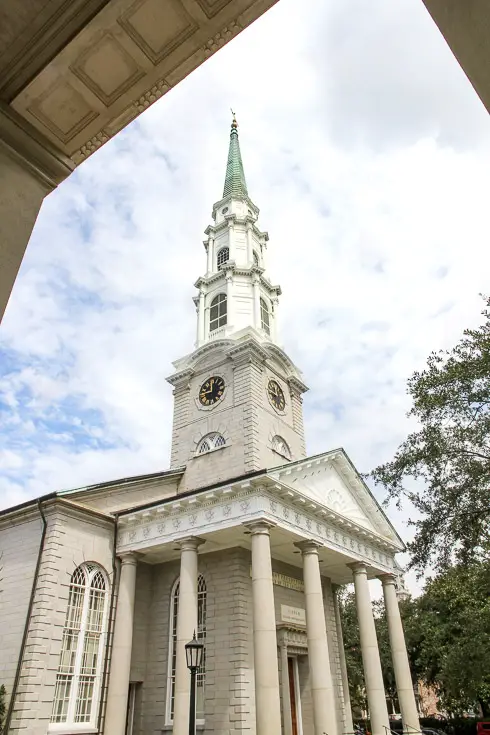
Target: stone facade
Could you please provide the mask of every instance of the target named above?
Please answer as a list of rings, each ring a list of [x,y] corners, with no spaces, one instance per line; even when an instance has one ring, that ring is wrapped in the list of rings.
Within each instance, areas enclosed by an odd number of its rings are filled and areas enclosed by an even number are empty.
[[[257,228],[258,209],[249,198],[234,119],[232,129],[223,198],[213,207],[214,225],[208,229],[206,274],[198,281],[196,350],[174,364],[175,372],[168,380],[174,387],[175,403],[170,471],[115,481],[50,496],[0,514],[0,553],[4,567],[0,612],[0,671],[9,696],[5,735],[27,731],[31,735],[126,735],[187,734],[189,730],[190,679],[185,660],[185,645],[195,633],[205,646],[205,667],[198,673],[199,731],[215,735],[340,735],[352,729],[341,628],[332,588],[355,580],[366,681],[374,735],[385,735],[388,718],[367,579],[382,576],[402,714],[414,726],[409,667],[393,584],[400,571],[394,556],[404,545],[342,449],[306,458],[301,397],[306,389],[299,371],[277,343],[276,320],[280,289],[266,277],[267,235]],[[223,288],[223,324],[214,326],[213,297]],[[228,260],[216,261],[223,247],[228,248]]]

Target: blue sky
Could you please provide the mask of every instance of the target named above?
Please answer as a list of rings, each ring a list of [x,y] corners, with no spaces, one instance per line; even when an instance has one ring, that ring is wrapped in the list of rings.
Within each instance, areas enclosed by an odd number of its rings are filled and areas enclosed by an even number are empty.
[[[465,327],[479,322],[480,292],[486,292],[490,262],[488,209],[490,133],[489,117],[420,1],[311,0],[308,15],[292,0],[283,0],[82,165],[43,205],[0,331],[0,505],[6,506],[50,491],[167,468],[172,414],[171,388],[164,380],[172,371],[171,362],[193,349],[195,323],[193,282],[205,269],[203,239],[213,202],[221,197],[231,108],[236,110],[249,193],[261,209],[260,225],[270,233],[269,261],[271,278],[283,288],[279,314],[281,342],[301,369],[310,388],[305,400],[305,419],[309,454],[343,445],[361,472],[390,457],[408,431],[406,381],[413,371],[422,367],[429,351],[453,345]],[[409,511],[388,511],[403,537]]]

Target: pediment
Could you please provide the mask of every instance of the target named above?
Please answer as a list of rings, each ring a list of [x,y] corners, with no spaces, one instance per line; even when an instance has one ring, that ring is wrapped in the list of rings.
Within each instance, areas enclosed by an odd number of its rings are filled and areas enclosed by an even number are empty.
[[[342,450],[310,458],[277,468],[271,475],[277,475],[278,480],[311,499],[320,506],[341,516],[358,526],[392,541],[402,544],[396,532],[386,517],[383,511]]]

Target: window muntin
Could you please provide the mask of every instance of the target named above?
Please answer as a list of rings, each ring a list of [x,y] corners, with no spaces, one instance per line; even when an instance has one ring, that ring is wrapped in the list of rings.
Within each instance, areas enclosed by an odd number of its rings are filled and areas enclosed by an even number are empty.
[[[108,598],[106,577],[97,565],[86,563],[77,568],[72,575],[69,591],[68,605],[62,639],[62,644],[56,681],[51,722],[73,725],[85,723],[95,725],[97,710],[97,703],[101,680],[103,663],[104,634],[107,616]]]
[[[272,446],[273,450],[280,454],[289,460],[291,459],[291,452],[289,447],[286,441],[285,441],[281,436],[277,435],[272,438]]]
[[[270,319],[269,310],[266,300],[260,297],[261,327],[266,333],[270,335]]]
[[[196,452],[197,455],[203,454],[209,452],[222,446],[226,445],[226,440],[220,433],[214,432],[203,437],[198,444]]]
[[[222,265],[229,261],[229,248],[227,247],[223,247],[218,251],[217,256],[217,266],[218,270],[220,269]]]
[[[177,641],[177,623],[179,603],[180,580],[176,580],[171,597],[170,644],[169,669],[167,690],[168,694],[167,703],[167,721],[172,723],[174,715],[175,694],[176,653]],[[197,638],[204,643],[206,638],[207,591],[204,576],[198,575],[198,619]],[[199,721],[204,719],[205,687],[206,653],[204,648],[202,666],[197,670],[196,681],[196,717]]]
[[[221,327],[227,325],[227,298],[225,294],[220,294],[212,300],[210,308],[210,323],[209,325],[210,333]]]

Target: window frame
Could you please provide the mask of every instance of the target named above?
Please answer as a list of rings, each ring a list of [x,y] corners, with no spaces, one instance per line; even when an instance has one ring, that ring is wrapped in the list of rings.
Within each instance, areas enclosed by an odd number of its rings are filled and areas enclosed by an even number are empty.
[[[224,436],[218,432],[211,432],[201,437],[197,445],[195,455],[196,457],[204,455],[222,448],[228,445]],[[203,450],[202,446],[207,443],[208,448]]]
[[[173,583],[170,596],[169,619],[169,637],[165,716],[166,726],[173,725],[173,705],[175,697],[175,681],[176,655],[175,646],[177,639],[177,626],[180,590],[180,575]],[[207,585],[204,575],[198,574],[197,588],[198,614],[197,639],[206,643],[207,599]],[[203,684],[203,703],[205,703],[206,669],[206,651],[204,647],[203,656],[203,664],[196,677],[196,724],[205,725],[204,713],[199,713],[197,709],[198,705],[198,694],[199,680]],[[174,603],[177,596],[177,605]]]
[[[213,297],[209,307],[209,332],[210,334],[227,325],[228,321],[228,299],[226,293],[220,292]],[[211,318],[212,308],[218,308],[218,316],[214,319]],[[224,303],[224,314],[220,312]],[[213,322],[217,323],[215,327],[211,327]]]
[[[273,436],[271,443],[273,451],[290,462],[292,457],[291,452],[289,445],[283,437],[277,434]],[[279,442],[287,449],[286,453],[278,449],[277,446]]]
[[[229,246],[224,245],[224,246],[219,249],[216,254],[216,262],[217,270],[221,270],[222,266],[226,264],[229,260],[230,251]],[[220,262],[220,256],[222,252],[223,254],[226,250],[227,255],[226,259]]]
[[[58,660],[50,721],[48,727],[49,733],[80,733],[97,732],[97,724],[105,658],[104,654],[107,637],[107,627],[109,615],[110,593],[109,579],[106,571],[100,564],[93,562],[84,562],[75,569],[70,578],[69,591],[61,644]],[[57,701],[58,681],[63,677],[67,680],[70,676],[70,689],[67,701],[65,720],[52,719],[56,716],[55,707]],[[90,699],[90,719],[80,721],[76,719],[80,702],[80,687],[84,677],[89,681],[85,682],[90,686],[90,675],[93,688]],[[94,632],[100,636],[96,645],[96,666],[94,675],[83,673],[84,655],[88,658],[95,653],[86,649],[86,642]],[[93,587],[92,582],[99,573],[103,582],[103,602],[101,611],[91,605],[93,590],[101,590],[101,587]],[[84,574],[84,582],[82,598],[78,611],[72,603],[72,595],[83,588],[76,581],[76,574]],[[65,636],[72,635],[77,634],[75,649],[64,648]],[[100,615],[99,630],[94,629],[93,615]],[[74,613],[78,618],[78,628],[73,625]],[[71,657],[73,662],[67,668],[65,659]],[[72,673],[68,674],[61,669],[72,668]]]
[[[269,337],[271,333],[271,312],[268,304],[264,297],[260,296],[260,310],[261,324],[261,328]],[[264,319],[264,314],[268,315],[266,319]]]

